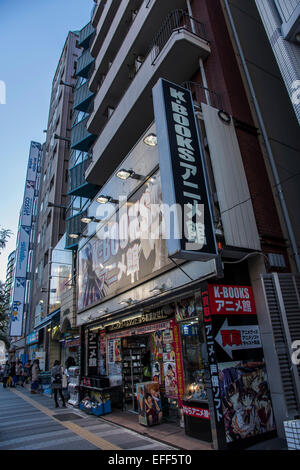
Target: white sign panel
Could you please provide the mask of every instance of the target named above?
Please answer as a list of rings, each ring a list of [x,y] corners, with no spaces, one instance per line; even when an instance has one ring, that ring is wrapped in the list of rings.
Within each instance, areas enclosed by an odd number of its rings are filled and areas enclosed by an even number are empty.
[[[35,193],[35,183],[40,162],[41,148],[41,144],[35,142],[31,142],[25,186],[24,195],[19,227],[16,254],[16,262],[14,276],[14,289],[12,298],[10,332],[10,336],[21,336],[23,332],[24,304],[26,284],[26,280],[30,241],[31,230],[33,209]]]

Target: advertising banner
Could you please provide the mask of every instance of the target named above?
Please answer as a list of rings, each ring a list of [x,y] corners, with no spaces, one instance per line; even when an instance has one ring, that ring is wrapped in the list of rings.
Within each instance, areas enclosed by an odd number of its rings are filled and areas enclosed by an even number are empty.
[[[179,258],[205,261],[216,257],[217,253],[214,229],[211,211],[206,174],[205,164],[200,142],[198,127],[194,111],[192,96],[190,91],[161,78],[152,90],[158,147],[159,161],[161,175],[163,203],[169,208],[174,208],[175,220],[173,233],[167,240],[168,255]]]
[[[161,204],[161,189],[159,173],[155,173],[129,200],[128,203],[117,212],[113,220],[111,219],[99,229],[94,237],[79,250],[78,255],[78,310],[84,309],[111,295],[127,290],[171,264],[166,255],[166,244],[164,239],[154,232],[159,228],[159,221],[149,208],[151,204],[157,205]],[[148,234],[153,233],[153,238]]]
[[[265,434],[276,430],[267,375],[255,306],[252,288],[248,286],[231,286],[209,285],[208,289],[202,292],[204,322],[208,353],[214,408],[216,418],[218,439],[221,448],[227,448],[246,445],[246,440],[250,438],[257,440],[263,439]],[[243,301],[248,302],[243,309]]]
[[[15,337],[21,336],[23,332],[24,308],[24,304],[26,284],[26,278],[28,270],[28,261],[32,221],[33,209],[35,194],[35,184],[38,168],[40,164],[40,158],[41,144],[35,142],[31,142],[26,178],[23,201],[18,232],[16,255],[16,261],[14,275],[14,290],[12,296],[10,332],[10,336]]]

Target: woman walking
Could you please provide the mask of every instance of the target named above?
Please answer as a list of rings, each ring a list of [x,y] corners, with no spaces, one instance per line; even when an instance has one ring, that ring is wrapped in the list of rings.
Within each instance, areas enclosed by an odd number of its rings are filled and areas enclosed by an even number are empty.
[[[39,359],[36,359],[33,364],[31,374],[32,383],[31,384],[31,392],[32,394],[36,394],[37,393],[36,390],[38,388],[39,378],[40,369],[39,364]]]
[[[65,402],[65,400],[62,392],[63,380],[63,369],[58,360],[56,360],[51,371],[51,386],[54,394],[54,398],[56,407],[57,409],[59,407],[58,400],[58,392],[63,403],[63,407],[66,407]]]
[[[6,388],[10,372],[10,365],[8,361],[7,361],[4,367],[3,374],[3,388]]]

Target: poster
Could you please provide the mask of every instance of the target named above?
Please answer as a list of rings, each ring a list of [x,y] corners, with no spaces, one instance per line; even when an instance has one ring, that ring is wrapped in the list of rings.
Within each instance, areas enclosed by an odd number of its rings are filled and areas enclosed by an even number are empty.
[[[159,424],[162,422],[162,405],[161,401],[159,384],[154,382],[146,382],[142,383],[136,384],[136,389],[138,405],[139,423],[146,426],[151,426]]]
[[[82,310],[100,301],[106,297],[127,290],[137,283],[168,265],[172,264],[166,255],[166,241],[162,236],[162,215],[159,211],[151,210],[151,207],[160,207],[161,201],[161,188],[159,171],[145,182],[142,186],[116,213],[101,226],[95,235],[78,252],[78,310]]]
[[[257,361],[241,362],[236,361],[227,363],[219,364],[219,373],[223,412],[226,437],[226,442],[231,442],[238,439],[242,439],[275,430],[275,424],[271,401],[270,392],[267,380],[265,365],[263,361],[255,362]]]
[[[163,358],[163,331],[161,330],[157,330],[151,334],[151,346],[152,356],[155,361],[160,360]]]
[[[165,392],[167,397],[177,399],[178,397],[177,378],[176,369],[176,363],[174,362],[164,362],[164,368],[165,388]]]
[[[241,441],[251,437],[264,438],[264,434],[276,430],[260,334],[252,290],[250,286],[234,286],[210,285],[207,290],[202,292],[204,324],[205,329],[212,389],[213,401],[217,427],[217,432],[220,448],[230,448]]]

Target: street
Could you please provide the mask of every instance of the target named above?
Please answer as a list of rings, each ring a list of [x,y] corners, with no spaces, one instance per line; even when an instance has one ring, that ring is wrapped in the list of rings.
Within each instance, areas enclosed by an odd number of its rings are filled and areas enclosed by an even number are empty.
[[[69,405],[65,408],[55,408],[53,399],[40,394],[32,395],[25,389],[18,388],[4,389],[1,383],[0,392],[0,450],[107,450],[111,451],[118,450],[168,450],[173,448],[129,430],[123,428],[114,424],[110,424],[99,418],[87,415]]]

